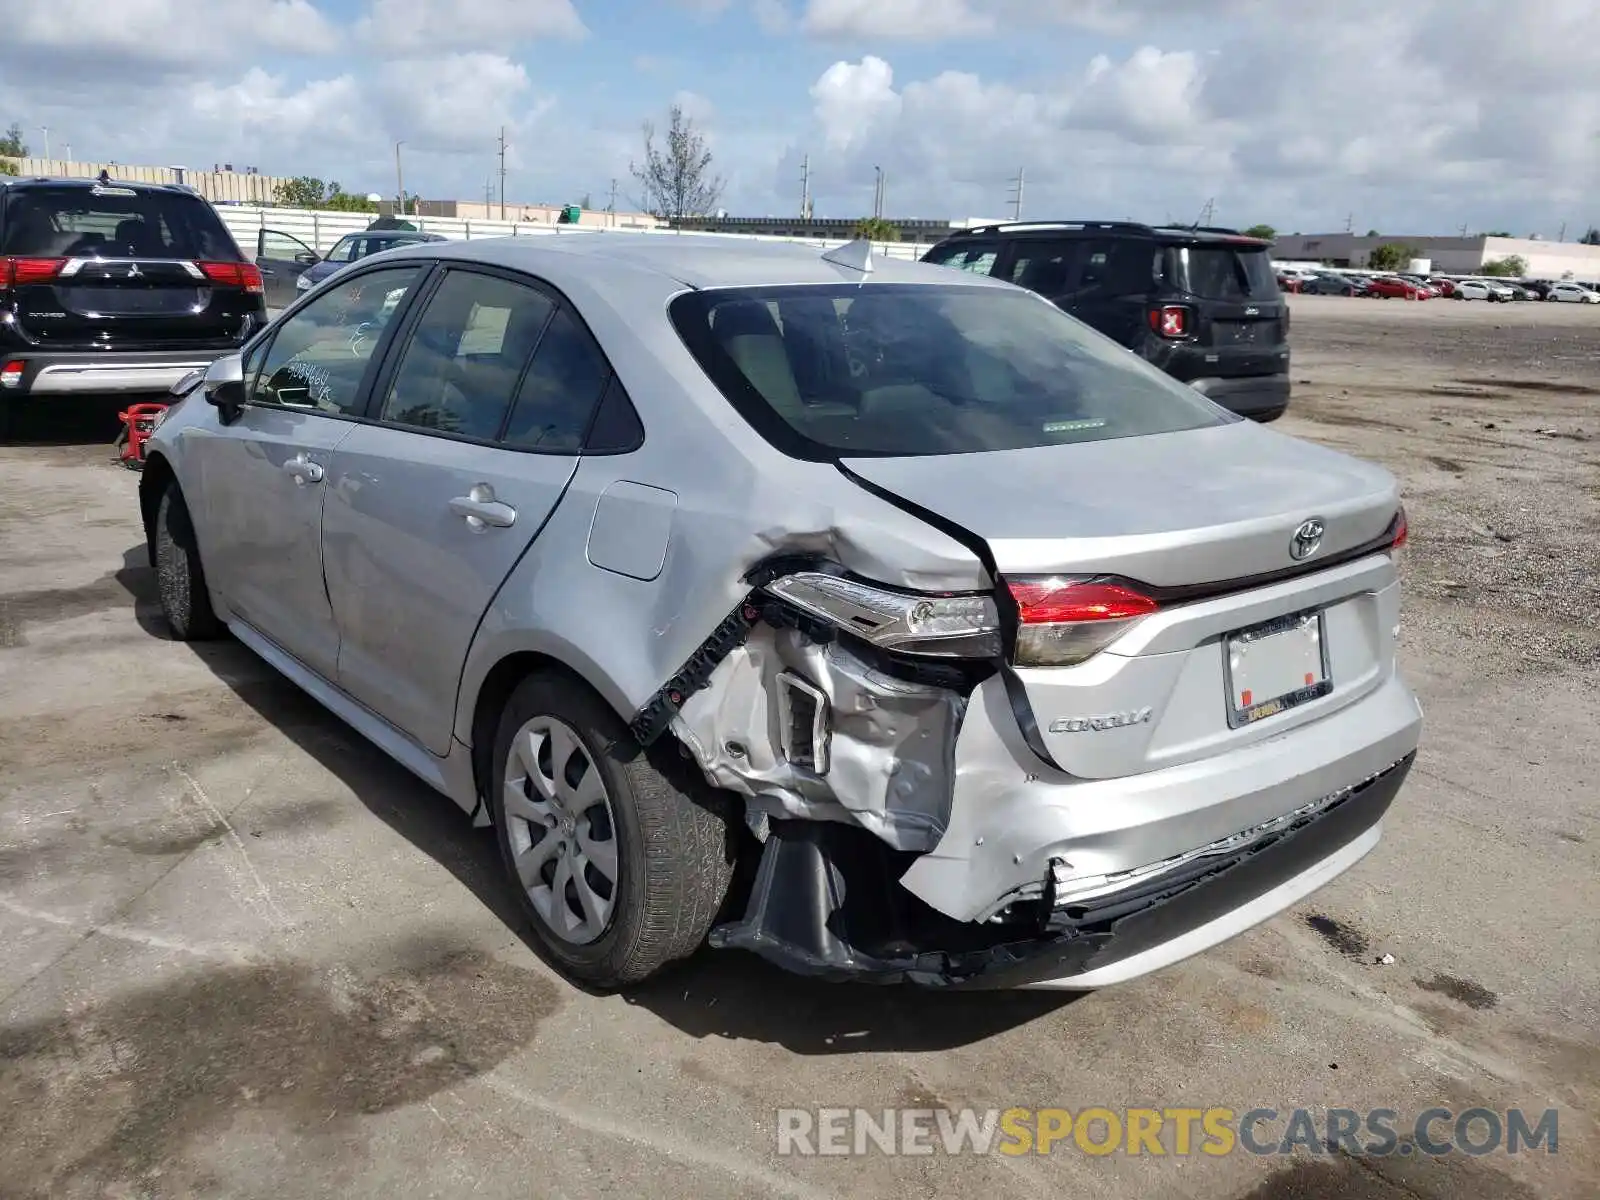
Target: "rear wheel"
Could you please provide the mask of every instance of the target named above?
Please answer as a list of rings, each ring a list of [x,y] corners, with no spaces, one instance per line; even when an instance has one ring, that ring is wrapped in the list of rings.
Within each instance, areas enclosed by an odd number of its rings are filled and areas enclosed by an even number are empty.
[[[491,801],[501,854],[522,910],[548,953],[573,978],[596,987],[613,988],[641,981],[700,947],[728,890],[734,868],[728,824],[712,810],[707,789],[693,781],[672,779],[652,762],[611,708],[581,684],[550,673],[526,679],[513,693],[502,715],[494,750]]]
[[[213,611],[190,515],[178,484],[174,481],[169,483],[159,502],[153,540],[153,557],[162,609],[175,639],[181,641],[208,640],[222,635],[223,627]]]

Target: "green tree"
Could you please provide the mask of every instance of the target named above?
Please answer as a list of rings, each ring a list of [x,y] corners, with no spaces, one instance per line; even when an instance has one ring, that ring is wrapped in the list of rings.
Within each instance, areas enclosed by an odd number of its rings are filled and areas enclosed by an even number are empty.
[[[1368,255],[1368,266],[1378,271],[1395,271],[1406,265],[1407,261],[1416,256],[1417,252],[1414,247],[1397,243],[1384,243],[1374,248]]]
[[[880,217],[868,217],[857,221],[852,235],[857,238],[865,238],[875,242],[888,242],[899,241],[901,237],[900,229],[887,219]]]
[[[25,158],[29,156],[29,148],[23,140],[21,126],[14,121],[0,138],[0,156],[20,158]]]
[[[1267,224],[1255,224],[1243,231],[1246,236],[1272,242],[1277,237],[1275,228]]]
[[[1373,238],[1382,236],[1377,229],[1369,229],[1365,236],[1369,238]]]
[[[642,163],[630,163],[630,171],[643,193],[637,203],[642,210],[659,219],[670,221],[709,215],[724,190],[724,181],[710,172],[713,158],[705,139],[679,105],[672,105],[664,145],[656,145],[654,124],[644,123],[644,159]]]
[[[377,205],[366,198],[365,194],[346,193],[339,184],[335,182],[329,184],[321,207],[334,211],[355,212],[377,212]]]
[[[1513,235],[1508,231],[1500,230],[1495,231],[1488,231],[1479,236],[1488,237],[1508,238]]]
[[[276,186],[273,199],[280,205],[296,208],[315,208],[321,206],[326,195],[326,188],[323,181],[317,177],[301,176],[285,180]]]
[[[1600,228],[1595,228],[1591,227],[1580,240],[1581,244],[1594,245],[1600,245]]]
[[[8,159],[0,159],[0,175],[15,176],[19,173],[16,165]]]
[[[1481,274],[1493,277],[1519,278],[1525,276],[1527,271],[1527,262],[1521,255],[1512,255],[1496,260],[1485,261],[1481,269]]]

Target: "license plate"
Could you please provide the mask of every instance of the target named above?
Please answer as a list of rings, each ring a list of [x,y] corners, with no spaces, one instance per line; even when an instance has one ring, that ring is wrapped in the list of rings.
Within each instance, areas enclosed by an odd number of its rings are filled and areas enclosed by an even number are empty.
[[[1229,727],[1238,728],[1279,714],[1289,709],[1328,694],[1332,689],[1327,650],[1325,618],[1320,610],[1285,617],[1229,635],[1224,641],[1224,674],[1228,695]]]

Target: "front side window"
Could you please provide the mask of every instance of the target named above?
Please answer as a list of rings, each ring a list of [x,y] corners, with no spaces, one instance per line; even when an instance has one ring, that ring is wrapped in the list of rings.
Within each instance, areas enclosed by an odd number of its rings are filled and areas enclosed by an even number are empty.
[[[542,291],[495,277],[454,269],[430,298],[405,347],[379,417],[394,424],[490,441],[499,435],[524,370],[555,309],[555,303]]]
[[[333,414],[354,414],[362,405],[361,386],[369,363],[385,329],[423,269],[413,264],[364,273],[316,296],[280,323],[267,351],[251,395],[251,403],[313,410]]]
[[[1217,425],[1234,419],[1191,390],[1035,295],[972,285],[854,284],[723,289],[685,293],[671,302],[670,317],[688,348],[718,388],[755,428],[786,453],[803,458],[934,455],[1015,449],[1156,434]]]
[[[326,261],[340,263],[347,263],[353,261],[357,256],[356,251],[357,239],[352,236],[346,236],[338,241],[326,256]]]

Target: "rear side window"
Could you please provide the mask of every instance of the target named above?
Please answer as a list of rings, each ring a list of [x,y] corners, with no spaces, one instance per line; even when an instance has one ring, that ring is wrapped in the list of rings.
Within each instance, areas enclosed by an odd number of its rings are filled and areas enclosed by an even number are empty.
[[[910,456],[982,452],[1155,434],[1216,425],[1235,419],[1188,388],[1035,295],[956,282],[946,285],[867,284],[707,290],[682,294],[670,306],[671,319],[686,345],[716,386],[759,432],[786,454],[817,460],[856,456]]]
[[[1166,275],[1172,285],[1196,297],[1221,300],[1263,300],[1276,298],[1280,293],[1266,248],[1242,248],[1224,245],[1180,245],[1167,248]]]
[[[991,240],[977,243],[963,242],[954,242],[935,247],[925,255],[923,261],[972,273],[986,275],[990,274],[998,257],[1000,246],[998,241]]]
[[[80,257],[161,258],[232,261],[240,258],[235,242],[209,204],[200,198],[179,193],[117,187],[30,187],[14,189],[6,199],[0,254],[36,257]]]

